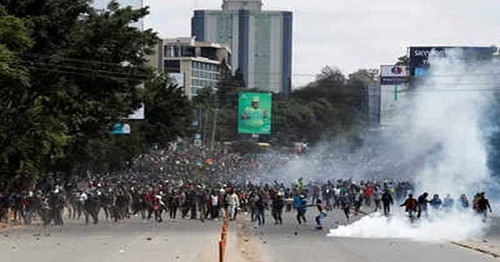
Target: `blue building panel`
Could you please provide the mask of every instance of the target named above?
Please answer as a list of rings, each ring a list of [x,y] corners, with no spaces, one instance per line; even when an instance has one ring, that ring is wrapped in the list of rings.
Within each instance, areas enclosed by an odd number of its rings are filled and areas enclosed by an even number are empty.
[[[292,83],[291,84],[292,70],[292,53],[293,31],[293,16],[292,12],[283,12],[283,56],[282,54],[283,59],[282,64],[283,68],[282,83],[283,86],[281,91],[286,94],[291,93],[291,89]]]
[[[238,56],[239,65],[238,66],[242,73],[243,73],[243,77],[246,85],[248,85],[249,75],[248,77],[249,63],[249,37],[250,31],[249,33],[250,21],[250,14],[248,10],[239,10],[239,18],[238,41],[239,45],[238,47],[239,51]]]
[[[191,22],[191,34],[192,36],[196,36],[197,41],[206,41],[205,38],[205,11],[203,10],[196,10],[195,12],[194,10],[194,15]]]

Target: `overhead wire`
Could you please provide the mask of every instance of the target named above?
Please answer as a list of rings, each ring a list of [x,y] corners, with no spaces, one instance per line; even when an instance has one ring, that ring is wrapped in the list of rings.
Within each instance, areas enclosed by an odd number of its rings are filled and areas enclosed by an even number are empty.
[[[143,79],[149,77],[149,75],[145,74],[133,74],[129,73],[112,71],[108,70],[103,70],[72,66],[53,63],[34,62],[30,61],[21,61],[21,64],[31,66],[31,67],[36,66],[37,68],[41,68],[41,66],[51,67],[55,67],[61,69],[79,71],[85,71],[91,73],[98,73],[106,75],[113,76],[133,78],[137,77],[137,79]],[[125,69],[127,68],[122,68]]]
[[[62,57],[33,53],[27,53],[24,57],[54,59],[49,62],[44,62],[36,60],[21,60],[21,65],[27,67],[32,70],[39,70],[69,74],[84,76],[90,76],[125,80],[136,81],[141,81],[151,76],[147,74],[142,74],[135,72],[122,72],[122,70],[137,70],[146,69],[146,67],[124,66],[120,64],[94,60]],[[423,90],[413,91],[413,93],[422,92],[462,92],[485,91],[496,91],[500,89],[500,82],[474,82],[466,83],[462,82],[454,83],[425,83],[421,84],[428,87],[455,86],[453,87],[462,86],[474,87],[487,86],[495,86],[499,85],[499,88],[464,88]],[[480,72],[461,74],[441,74],[431,75],[421,80],[428,81],[435,77],[440,78],[472,77],[477,76],[500,76],[500,71],[492,71],[484,73]],[[69,65],[61,63],[57,63],[54,61],[67,61],[89,65],[103,65],[110,66],[111,70],[98,69],[75,65]],[[254,72],[259,75],[271,75],[281,76],[281,73],[263,72]],[[317,76],[317,74],[296,73],[291,76]],[[271,81],[270,84],[281,84],[283,81]],[[163,69],[167,71],[178,68],[167,67]],[[214,72],[211,70],[206,70],[202,69],[199,71]],[[120,71],[114,71],[111,69],[120,69]],[[388,90],[380,91],[385,92],[393,92]],[[204,77],[194,77],[202,79]]]
[[[121,67],[120,63],[116,63],[100,61],[96,60],[86,59],[81,59],[64,57],[53,55],[34,53],[26,53],[21,56],[26,57],[45,58],[70,61],[85,63],[90,64],[98,64],[114,66]]]
[[[51,55],[45,54],[31,53],[27,53],[22,55],[26,57],[46,58],[69,61],[78,62],[89,64],[95,64],[108,65],[116,67],[124,67],[118,63],[114,63],[95,60],[85,59],[78,59],[74,58],[62,57]],[[496,71],[492,71],[483,73],[477,72],[476,73],[464,72],[464,74],[438,74],[430,75],[430,77],[455,77],[464,76],[465,73],[468,76],[479,76],[500,75],[500,68]],[[313,77],[317,77],[321,73],[293,73],[290,75],[294,76]],[[282,75],[284,74],[276,72],[276,73],[265,71],[255,71],[252,73],[260,75]],[[180,69],[176,67],[163,67],[162,69],[166,71],[174,71]],[[195,70],[208,71],[212,70],[197,69]],[[144,69],[147,67],[135,67],[136,68],[140,68]]]
[[[44,71],[57,73],[75,75],[87,77],[92,77],[110,79],[116,80],[135,81],[140,81],[140,80],[133,78],[121,77],[117,76],[105,75],[94,74],[86,73],[82,73],[67,71],[60,70],[56,69],[44,68],[32,66],[14,66],[14,68],[18,68],[21,69],[25,68],[36,71]]]

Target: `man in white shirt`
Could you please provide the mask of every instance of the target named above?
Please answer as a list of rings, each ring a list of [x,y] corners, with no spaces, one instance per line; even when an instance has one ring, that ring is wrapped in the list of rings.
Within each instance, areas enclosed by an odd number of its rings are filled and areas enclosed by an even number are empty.
[[[228,208],[229,216],[230,220],[234,220],[236,217],[236,213],[237,209],[240,205],[238,195],[232,189],[228,197]]]

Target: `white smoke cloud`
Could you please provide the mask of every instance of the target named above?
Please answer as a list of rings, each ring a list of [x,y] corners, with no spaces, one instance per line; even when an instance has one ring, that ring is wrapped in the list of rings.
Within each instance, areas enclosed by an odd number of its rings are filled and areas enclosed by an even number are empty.
[[[483,74],[490,65],[464,64],[458,51],[453,52],[449,51],[447,58],[431,58],[431,65],[430,76],[413,92],[417,94],[412,97],[410,114],[406,121],[400,123],[399,130],[410,129],[410,132],[404,132],[407,143],[405,150],[413,150],[415,144],[439,147],[439,152],[432,155],[433,159],[426,161],[424,167],[418,174],[417,178],[420,183],[420,189],[438,193],[453,193],[456,197],[461,193],[467,193],[472,189],[477,189],[478,185],[489,179],[489,171],[487,165],[487,155],[484,138],[480,124],[483,110],[490,98],[492,92],[485,92],[483,84],[492,82],[488,74]]]
[[[431,195],[437,193],[442,197],[450,193],[455,200],[463,193],[467,194],[471,202],[474,193],[481,191],[491,181],[487,163],[488,157],[485,139],[484,128],[481,124],[485,108],[489,104],[492,94],[491,89],[495,87],[491,72],[492,63],[466,61],[458,50],[448,50],[446,58],[430,58],[432,65],[429,76],[414,89],[409,90],[402,98],[406,110],[400,116],[392,131],[389,144],[400,146],[399,150],[389,150],[389,154],[380,153],[385,157],[391,158],[414,170],[399,169],[401,176],[406,177],[413,176],[417,186],[415,196],[425,191]],[[410,224],[405,214],[396,214],[388,219],[379,215],[368,216],[353,224],[332,229],[329,236],[373,238],[407,238],[428,241],[451,240],[464,240],[481,236],[487,227],[487,223],[483,223],[472,212],[467,212],[442,213],[429,220],[422,219],[418,225]]]
[[[396,214],[390,217],[386,217],[378,213],[373,214],[351,224],[346,226],[339,226],[338,228],[330,230],[329,237],[347,237],[370,238],[396,238],[409,239],[417,241],[435,242],[450,241],[462,241],[470,239],[480,238],[487,228],[487,223],[482,223],[480,218],[471,212],[462,212],[456,211],[451,213],[433,217],[431,220],[422,220],[415,224],[410,224],[409,219],[402,214]]]

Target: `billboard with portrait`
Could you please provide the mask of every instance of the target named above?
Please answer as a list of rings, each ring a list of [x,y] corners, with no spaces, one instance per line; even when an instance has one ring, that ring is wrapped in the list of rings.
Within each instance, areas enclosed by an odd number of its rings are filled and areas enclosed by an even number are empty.
[[[243,134],[271,134],[272,99],[272,93],[244,92],[239,92],[238,109],[238,133]]]

